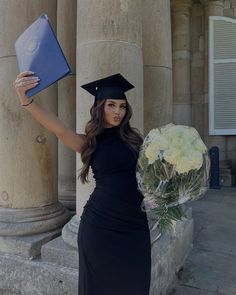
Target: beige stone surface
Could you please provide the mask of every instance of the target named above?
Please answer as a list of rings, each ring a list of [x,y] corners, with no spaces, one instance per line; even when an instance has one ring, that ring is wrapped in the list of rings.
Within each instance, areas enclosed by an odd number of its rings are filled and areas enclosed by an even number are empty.
[[[67,147],[59,141],[58,144],[58,187],[59,199],[64,205],[70,209],[75,209],[76,197],[75,199],[76,191],[76,153]],[[76,86],[75,75],[70,75],[65,78],[58,83],[58,115],[59,117],[67,127],[75,131],[76,127],[76,116],[75,112],[76,106]]]
[[[166,67],[165,69],[158,67],[144,67],[144,78],[145,92],[144,103],[145,107],[144,111],[145,127],[145,136],[152,128],[156,128],[161,126],[172,122],[172,109],[173,107],[171,98],[172,96],[172,89],[171,85],[172,77],[172,71]]]
[[[61,227],[68,219],[68,212],[58,201],[58,159],[57,140],[56,136],[49,132],[33,118],[33,116],[22,107],[12,84],[18,73],[17,63],[14,50],[14,43],[18,35],[35,19],[42,13],[47,13],[55,30],[57,1],[53,0],[49,2],[36,0],[32,6],[32,1],[22,1],[18,3],[11,1],[0,1],[0,22],[1,28],[9,28],[2,31],[0,35],[0,76],[0,135],[1,139],[0,144],[0,205],[1,209],[0,218],[0,235],[8,236],[11,235],[27,235],[40,233]],[[33,97],[36,102],[44,108],[57,114],[57,85],[55,84]],[[14,246],[11,250],[15,253]]]
[[[204,41],[205,43],[204,34],[204,25],[205,21],[204,14],[204,7],[199,3],[194,3],[192,7],[191,14],[191,48],[192,52],[191,65],[191,70],[190,74],[191,78],[190,82],[191,86],[191,91],[192,113],[192,124],[197,130],[202,138],[204,138],[204,86],[205,82],[204,75]]]
[[[89,0],[91,1],[83,0],[78,0],[77,37],[79,41],[79,44],[109,40],[122,41],[135,44],[140,46],[142,37],[141,32],[142,27],[141,18],[141,0],[115,0],[111,1],[103,0]]]
[[[155,1],[151,0],[145,0],[143,3],[143,48],[144,70],[144,130],[146,134],[153,128],[172,122],[172,114],[173,110],[172,101],[172,61],[171,30],[170,1],[162,0]]]
[[[234,18],[234,9],[230,8],[228,9],[224,9],[223,15],[226,17]]]
[[[57,0],[57,36],[60,43],[62,47],[64,53],[71,68],[73,74],[75,74],[76,70],[76,29],[77,25],[76,21],[77,17],[77,0],[70,0],[68,3],[68,0]]]
[[[190,14],[192,6],[192,0],[173,0],[172,3],[172,20],[172,25],[173,47],[173,51],[180,50],[184,50],[189,51],[190,49]]]
[[[204,7],[205,7],[210,10],[211,16],[213,12],[216,16],[218,12],[219,13],[223,12],[222,11],[222,8],[224,8],[224,0],[200,0],[200,1]],[[233,1],[235,0],[231,0]]]
[[[192,97],[192,101],[196,101],[196,97],[200,98],[201,102],[203,103],[204,101],[202,97],[203,93],[204,85],[204,78],[203,74],[204,70],[204,67],[200,65],[201,66],[194,66],[192,62],[191,75],[191,87]]]
[[[188,102],[187,104],[183,103],[174,103],[173,106],[173,123],[183,125],[188,125],[188,126],[192,124],[192,115],[191,110],[192,112],[192,107]]]
[[[60,229],[56,229],[58,230],[48,232],[46,233],[27,236],[0,236],[0,253],[6,253],[12,255],[16,255],[30,259],[33,259],[37,257],[41,254],[41,246],[47,243],[51,240],[59,236],[60,234]],[[1,291],[0,289],[0,293],[1,295]]]
[[[226,141],[224,136],[209,136],[205,138],[205,142],[206,144],[209,148],[213,146],[218,146],[220,150],[220,152],[226,152],[227,148]]]
[[[75,74],[76,68],[76,22],[77,0],[70,0],[70,5],[68,5],[68,1],[64,0],[57,0],[57,34],[58,38],[72,71],[70,75],[58,82],[58,115],[59,117],[67,127],[75,131],[76,129],[76,78]],[[63,143],[59,142],[58,145],[58,182],[59,200],[69,209],[75,210],[76,204],[76,157],[75,152],[68,148]]]
[[[224,9],[228,9],[231,8],[231,0],[225,0],[224,3]]]
[[[2,57],[15,56],[14,43],[15,41],[22,32],[35,20],[42,14],[45,13],[49,16],[51,24],[56,32],[56,5],[57,1],[53,0],[50,0],[50,5],[48,0],[30,0],[23,0],[19,1],[11,0],[1,0],[0,5],[0,23],[1,31],[0,36],[1,44],[4,44],[4,46],[0,46],[0,58]]]
[[[235,136],[228,136],[227,135],[226,140],[227,151],[231,152],[235,152],[234,151],[236,152],[236,138]]]
[[[190,14],[192,6],[192,1],[190,0],[178,1],[180,0],[173,0],[172,3],[172,28],[173,44],[172,42],[173,50],[173,116],[173,120],[175,124],[191,125],[192,120],[191,107],[191,74],[190,76],[191,68],[190,61],[191,57],[190,46],[191,48],[190,23]]]
[[[173,90],[174,102],[177,103],[191,103],[191,99],[190,86],[191,88],[190,81],[190,60],[188,59],[174,59],[173,62]]]
[[[236,1],[235,0],[231,0],[231,4],[232,8],[236,8]]]
[[[4,194],[4,197],[0,197],[0,205],[5,207],[14,208],[25,208],[38,207],[53,203],[57,201],[57,138],[38,123],[27,111],[22,108],[13,88],[12,83],[18,72],[16,65],[16,57],[11,57],[4,59],[0,59],[0,72],[0,90],[0,121],[1,119],[0,130],[1,137],[0,146],[0,161],[1,165],[0,174],[0,196]],[[53,111],[57,111],[56,86],[52,86],[34,98],[40,104]]]
[[[203,118],[204,110],[203,104],[201,102],[201,98],[199,98],[200,103],[193,103],[192,106],[192,124],[194,128],[196,128],[203,140],[204,136],[204,122]]]
[[[82,212],[80,211],[81,209],[81,199],[80,202],[76,203],[80,206],[78,206],[77,214],[75,214],[67,224],[63,227],[62,232],[62,237],[64,241],[68,245],[74,248],[78,248],[78,234],[80,223],[80,216]],[[81,195],[84,196],[83,192],[82,191]],[[87,188],[86,185],[84,185],[85,189]],[[83,199],[82,201],[84,201]]]
[[[161,66],[169,68],[172,68],[172,61],[170,57],[172,53],[171,40],[171,29],[170,6],[170,0],[143,0],[143,51],[144,65],[146,66],[150,65],[151,66]]]

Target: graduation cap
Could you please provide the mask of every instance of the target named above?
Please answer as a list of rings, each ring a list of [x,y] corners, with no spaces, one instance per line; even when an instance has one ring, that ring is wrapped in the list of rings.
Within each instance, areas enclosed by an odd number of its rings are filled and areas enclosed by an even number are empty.
[[[80,86],[84,89],[94,96],[95,96],[95,100],[101,100],[105,98],[114,99],[126,99],[126,97],[125,92],[135,87],[130,83],[119,73],[118,74],[112,75],[99,80],[97,80]]]

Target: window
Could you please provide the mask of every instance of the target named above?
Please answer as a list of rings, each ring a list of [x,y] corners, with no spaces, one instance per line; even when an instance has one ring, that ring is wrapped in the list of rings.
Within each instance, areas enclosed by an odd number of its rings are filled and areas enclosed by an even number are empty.
[[[236,135],[236,20],[227,17],[211,16],[209,18],[209,135]]]

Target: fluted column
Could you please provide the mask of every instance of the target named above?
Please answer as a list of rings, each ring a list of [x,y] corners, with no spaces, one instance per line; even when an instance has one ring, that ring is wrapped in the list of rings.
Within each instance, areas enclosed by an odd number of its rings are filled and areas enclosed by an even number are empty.
[[[190,64],[191,57],[190,44],[190,13],[192,5],[192,0],[172,0],[172,21],[173,51],[173,115],[173,119],[174,123],[178,124],[191,125],[191,101]]]
[[[226,152],[227,148],[226,143],[226,138],[223,136],[209,136],[209,112],[208,108],[209,104],[208,105],[209,99],[209,93],[208,89],[209,85],[208,86],[209,81],[208,72],[208,42],[209,20],[209,16],[223,16],[224,1],[222,0],[213,0],[215,1],[209,0],[201,0],[202,5],[203,4],[205,11],[205,55],[204,78],[204,99],[205,97],[204,104],[204,138],[209,148],[210,147],[214,145],[215,145],[219,146],[220,152],[220,160],[225,160],[226,158]]]
[[[200,2],[193,4],[191,16],[191,50],[192,54],[191,65],[191,85],[192,107],[192,124],[198,131],[203,138],[204,131],[204,30],[204,9]]]
[[[70,0],[68,6],[68,0],[57,0],[57,33],[58,39],[62,47],[69,64],[72,70],[71,74],[58,82],[58,116],[65,124],[65,125],[73,130],[76,130],[76,63],[76,7],[77,5],[76,0]],[[58,144],[58,185],[59,201],[63,203],[69,210],[75,211],[76,205],[76,153],[68,148],[59,141]]]
[[[111,1],[103,0],[99,1],[95,0],[78,0],[77,5],[77,90],[77,132],[83,134],[86,122],[90,119],[90,115],[89,111],[94,101],[94,97],[85,92],[79,85],[119,72],[125,76],[131,83],[135,85],[135,88],[127,93],[127,97],[133,109],[134,114],[131,121],[131,125],[136,127],[143,131],[143,68],[141,44],[142,40],[142,0],[129,0],[125,1],[115,0]],[[91,183],[83,185],[77,180],[77,214],[63,230],[63,239],[73,246],[77,246],[76,241],[80,217],[84,206],[90,195],[94,187],[94,182],[92,179],[90,169],[90,177]],[[82,166],[80,154],[77,154],[77,172]]]
[[[68,211],[58,202],[57,177],[57,140],[54,135],[46,131],[25,109],[21,107],[12,84],[18,72],[17,63],[14,48],[14,43],[16,39],[22,32],[29,25],[42,13],[47,13],[51,21],[54,28],[56,27],[56,1],[35,1],[23,0],[19,3],[13,0],[4,0],[0,2],[0,27],[6,29],[7,34],[0,33],[0,126],[0,227],[0,251],[19,253],[16,239],[15,244],[11,241],[6,248],[6,237],[32,235],[49,232],[58,229],[68,220],[69,216]],[[53,112],[57,113],[57,87],[55,85],[35,97],[35,101]],[[41,235],[41,240],[46,238]],[[39,248],[39,244],[35,247]]]
[[[144,128],[146,134],[151,129],[172,122],[172,111],[173,107],[172,94],[172,67],[171,32],[170,1],[168,0],[143,0],[143,47],[144,69]]]

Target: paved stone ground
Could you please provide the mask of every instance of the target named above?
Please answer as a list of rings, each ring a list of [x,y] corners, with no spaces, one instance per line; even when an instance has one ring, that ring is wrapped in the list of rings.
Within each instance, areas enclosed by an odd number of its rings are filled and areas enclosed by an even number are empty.
[[[190,254],[183,267],[179,272],[176,285],[169,289],[167,293],[169,295],[236,295],[236,188],[223,188],[219,190],[209,190],[205,197],[200,200],[188,204],[193,208],[194,228],[194,242]]]

